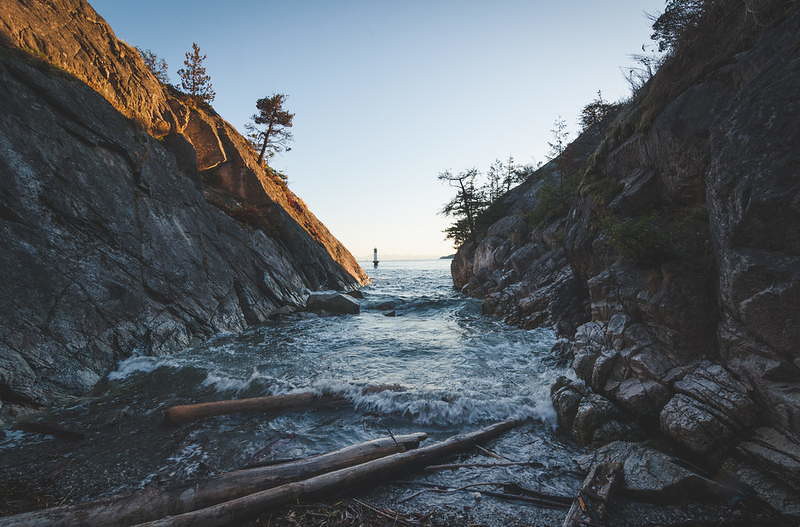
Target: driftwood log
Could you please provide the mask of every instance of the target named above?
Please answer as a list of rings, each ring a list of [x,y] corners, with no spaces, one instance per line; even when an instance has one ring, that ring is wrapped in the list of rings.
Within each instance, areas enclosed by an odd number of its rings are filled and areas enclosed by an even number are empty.
[[[32,433],[51,435],[57,438],[69,441],[77,441],[84,438],[84,434],[80,432],[68,429],[57,423],[41,421],[20,421],[12,425],[14,429]]]
[[[445,441],[403,453],[395,454],[351,467],[262,491],[206,508],[144,524],[139,527],[168,527],[237,525],[272,508],[283,505],[301,498],[317,497],[327,494],[343,493],[370,482],[379,483],[385,482],[391,474],[428,464],[433,460],[472,448],[481,442],[492,439],[521,423],[517,420],[507,420],[474,432],[452,437]]]
[[[322,394],[314,392],[299,392],[286,394],[233,400],[228,400],[184,405],[172,406],[165,411],[165,419],[167,423],[177,425],[215,416],[244,412],[274,412],[312,406],[316,404],[345,402],[345,398],[339,394]],[[405,389],[401,386],[395,385],[373,385],[362,388],[362,394],[371,394],[386,391],[401,391]]]
[[[621,479],[623,466],[619,463],[605,463],[592,466],[568,512],[562,527],[606,527],[607,506],[611,496]]]
[[[229,472],[208,480],[191,485],[164,489],[153,488],[130,494],[75,505],[58,507],[0,518],[0,527],[84,526],[88,527],[132,525],[209,506],[279,485],[366,462],[381,457],[417,448],[420,441],[428,437],[424,432],[378,439],[354,445],[332,452],[288,463]]]

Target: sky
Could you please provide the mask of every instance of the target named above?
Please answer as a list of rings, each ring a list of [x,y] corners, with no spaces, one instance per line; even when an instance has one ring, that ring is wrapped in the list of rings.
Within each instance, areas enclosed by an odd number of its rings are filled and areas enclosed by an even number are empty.
[[[435,177],[443,170],[485,169],[494,159],[512,156],[520,163],[544,162],[553,121],[562,115],[575,138],[579,110],[600,91],[611,101],[629,95],[621,70],[649,39],[650,29],[645,14],[663,10],[664,0],[561,0],[439,1],[339,0],[270,1],[244,0],[89,0],[125,42],[151,50],[168,62],[173,84],[185,52],[196,41],[208,58],[206,64],[217,94],[213,106],[227,120],[242,131],[259,98],[278,92],[288,94],[286,109],[295,113],[293,150],[277,155],[270,164],[289,175],[289,185],[357,258],[371,258],[373,246],[378,248],[382,259],[436,257],[455,252],[442,233],[449,220],[438,212],[453,192]]]

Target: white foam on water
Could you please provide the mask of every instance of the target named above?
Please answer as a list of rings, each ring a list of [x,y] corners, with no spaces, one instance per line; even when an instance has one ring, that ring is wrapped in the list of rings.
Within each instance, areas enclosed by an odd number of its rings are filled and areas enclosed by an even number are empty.
[[[116,369],[108,374],[108,379],[113,381],[127,378],[136,373],[149,373],[168,363],[163,357],[141,356],[134,356],[119,362]]]
[[[172,464],[171,471],[167,474],[171,477],[179,476],[182,479],[188,478],[198,471],[203,464],[210,458],[208,454],[198,443],[193,443],[185,446],[175,454],[167,459],[167,463]]]
[[[356,410],[361,412],[382,415],[397,415],[420,424],[443,425],[471,424],[508,419],[531,419],[552,422],[555,416],[548,394],[544,392],[514,396],[497,396],[467,391],[452,392],[445,390],[426,390],[386,391],[364,394],[363,390],[366,385],[361,385],[332,380],[321,380],[309,387],[278,391],[274,393],[292,393],[312,391],[319,394],[333,394],[340,395],[351,402]]]
[[[201,384],[203,387],[210,387],[219,392],[226,392],[233,391],[239,393],[250,388],[254,382],[264,380],[269,381],[270,385],[278,381],[275,378],[265,374],[253,368],[249,377],[245,378],[233,375],[229,375],[221,371],[217,370],[208,371],[206,377]]]

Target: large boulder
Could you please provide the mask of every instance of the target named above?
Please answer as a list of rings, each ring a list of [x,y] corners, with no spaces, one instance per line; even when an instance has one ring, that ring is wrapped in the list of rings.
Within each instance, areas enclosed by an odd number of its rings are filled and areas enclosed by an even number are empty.
[[[350,296],[345,294],[334,292],[313,292],[309,296],[305,307],[310,311],[318,313],[345,314],[356,314],[360,313],[360,304]]]
[[[660,424],[662,431],[679,443],[698,453],[706,453],[730,440],[739,432],[755,424],[757,417],[756,404],[749,394],[748,386],[735,378],[722,366],[705,361],[701,361],[680,380],[674,383],[673,388],[676,393],[662,409],[660,415]]]
[[[729,495],[737,489],[722,485],[690,469],[686,463],[675,457],[645,444],[626,441],[614,441],[585,456],[578,457],[577,462],[581,469],[588,470],[593,464],[613,462],[623,464],[624,490],[626,494],[643,499],[662,502],[680,502],[688,498],[695,500],[702,498],[713,499]]]
[[[562,376],[551,387],[551,399],[558,419],[559,429],[563,432],[573,436],[578,443],[584,445],[600,445],[616,440],[637,438],[641,436],[641,432],[636,424],[630,422],[626,415],[615,405],[605,397],[592,392],[589,388],[579,382],[574,381]]]

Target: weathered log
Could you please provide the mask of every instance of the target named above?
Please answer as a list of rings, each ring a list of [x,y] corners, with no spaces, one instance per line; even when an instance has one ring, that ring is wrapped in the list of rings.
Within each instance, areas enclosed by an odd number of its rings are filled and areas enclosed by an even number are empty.
[[[76,505],[64,506],[21,514],[0,519],[0,527],[81,526],[123,526],[149,521],[206,507],[272,487],[314,476],[326,472],[360,464],[377,458],[417,448],[420,441],[428,437],[424,432],[378,439],[354,445],[332,452],[288,463],[263,467],[233,471],[196,484],[165,489],[151,488],[139,492]]]
[[[425,467],[425,471],[457,470],[463,468],[492,468],[517,466],[534,467],[543,467],[542,463],[538,462],[500,462],[496,463],[469,463],[451,464],[433,465]]]
[[[604,463],[592,466],[568,512],[562,527],[601,527],[606,526],[607,504],[622,475],[622,465],[618,463]]]
[[[41,421],[19,421],[14,424],[12,428],[31,433],[51,435],[57,438],[69,441],[77,441],[85,438],[83,433],[68,429],[57,423]]]
[[[435,459],[474,447],[477,443],[491,439],[520,424],[520,420],[507,420],[471,433],[455,436],[445,441],[411,451],[392,455],[347,468],[262,491],[206,508],[144,524],[139,527],[162,527],[236,525],[267,510],[302,498],[317,497],[326,494],[342,493],[369,482],[384,482],[391,474],[428,464]]]
[[[345,402],[343,395],[331,393],[299,392],[286,394],[251,398],[172,406],[165,411],[165,420],[170,424],[184,424],[196,420],[216,416],[244,412],[273,412],[311,406],[315,404]],[[403,391],[404,387],[397,385],[374,385],[362,388],[362,393],[371,394],[386,391]]]

